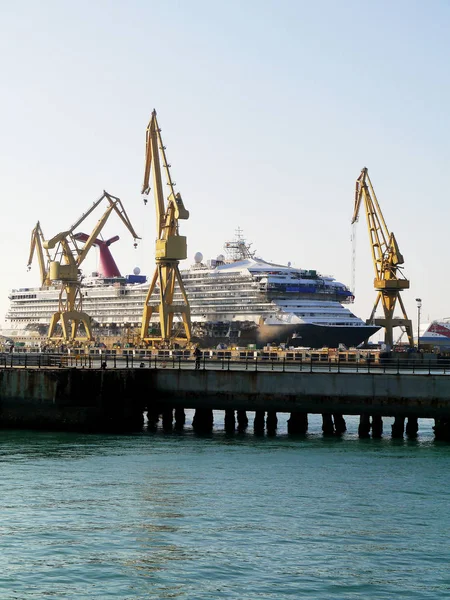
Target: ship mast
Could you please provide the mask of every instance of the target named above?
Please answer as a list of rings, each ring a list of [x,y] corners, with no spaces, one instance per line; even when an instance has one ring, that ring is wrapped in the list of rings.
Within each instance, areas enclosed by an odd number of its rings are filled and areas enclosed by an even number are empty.
[[[243,231],[238,227],[235,232],[235,238],[233,241],[229,241],[225,243],[224,248],[228,258],[229,262],[235,262],[243,260],[250,259],[254,258],[255,252],[250,250],[252,243],[247,243],[243,235]]]

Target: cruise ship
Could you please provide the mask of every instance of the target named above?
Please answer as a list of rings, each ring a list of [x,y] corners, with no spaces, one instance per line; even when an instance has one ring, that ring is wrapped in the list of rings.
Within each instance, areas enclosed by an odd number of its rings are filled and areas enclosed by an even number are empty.
[[[428,347],[432,349],[436,349],[442,352],[450,352],[450,316],[449,318],[445,318],[440,321],[434,321],[421,326],[420,337],[420,348]]]
[[[271,263],[255,256],[239,231],[236,239],[225,244],[225,253],[212,260],[204,261],[201,253],[195,254],[193,266],[181,272],[190,304],[193,337],[203,347],[254,345],[260,347],[270,344],[283,344],[287,347],[336,348],[340,345],[355,347],[377,332],[379,327],[368,325],[350,311],[347,305],[354,301],[350,289],[332,277],[321,275],[314,270],[307,270]],[[100,249],[99,271],[82,279],[83,309],[93,318],[93,330],[98,339],[108,336],[124,337],[124,332],[139,331],[148,284],[145,277],[136,268],[133,274],[122,278],[110,254],[109,244],[104,244]],[[14,339],[45,338],[51,316],[58,306],[59,285],[40,288],[25,288],[12,290],[9,296],[10,304],[2,333]],[[157,333],[158,323],[151,321],[152,333]],[[154,294],[155,305],[158,305],[158,289]],[[181,292],[177,290],[174,300],[181,299]],[[181,322],[174,324],[182,334]]]

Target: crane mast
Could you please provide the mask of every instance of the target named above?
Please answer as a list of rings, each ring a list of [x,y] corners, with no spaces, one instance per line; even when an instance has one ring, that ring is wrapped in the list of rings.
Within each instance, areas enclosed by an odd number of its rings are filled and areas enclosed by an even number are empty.
[[[352,220],[352,225],[358,220],[361,203],[364,203],[375,275],[374,286],[377,294],[373,309],[368,322],[385,328],[385,342],[391,349],[393,345],[393,328],[402,326],[406,332],[410,346],[414,347],[412,323],[407,316],[401,295],[401,291],[410,287],[410,281],[404,277],[401,269],[404,261],[394,234],[388,230],[373,187],[369,177],[367,168],[363,168],[356,182],[354,209]],[[374,318],[380,302],[384,313],[384,318]],[[393,317],[398,302],[402,312],[402,317]]]
[[[52,238],[43,242],[43,247],[50,257],[49,250],[55,250],[49,261],[48,277],[51,283],[60,283],[61,287],[59,297],[58,311],[52,315],[48,333],[49,340],[55,342],[73,342],[92,341],[91,317],[83,309],[83,301],[81,287],[80,267],[102,230],[112,212],[116,212],[135,240],[139,238],[134,229],[119,198],[111,195],[104,191],[101,197],[72,225],[70,229],[59,233]],[[74,231],[95,209],[105,199],[108,203],[108,207],[97,223],[92,232],[87,238],[80,239]],[[62,335],[57,334],[58,324],[61,325]],[[85,335],[81,335],[81,325],[84,326]],[[84,245],[80,245],[80,241],[84,241]]]
[[[145,301],[142,322],[141,337],[144,342],[169,344],[177,339],[173,332],[173,323],[174,315],[179,314],[182,320],[187,342],[191,340],[191,326],[190,307],[179,269],[179,261],[187,258],[187,242],[186,237],[179,234],[179,219],[189,219],[189,213],[185,208],[180,194],[175,192],[170,170],[161,136],[161,131],[158,125],[155,109],[153,110],[146,134],[146,150],[144,180],[141,193],[147,195],[150,190],[149,182],[151,170],[153,174],[153,184],[156,213],[156,248],[155,252],[156,266]],[[153,313],[157,313],[159,317],[160,329],[160,336],[149,336],[150,323]],[[166,204],[163,191],[161,165],[164,170],[169,193]],[[182,302],[174,303],[174,292],[177,283],[182,297]],[[152,295],[158,285],[159,291],[159,301],[155,302]]]

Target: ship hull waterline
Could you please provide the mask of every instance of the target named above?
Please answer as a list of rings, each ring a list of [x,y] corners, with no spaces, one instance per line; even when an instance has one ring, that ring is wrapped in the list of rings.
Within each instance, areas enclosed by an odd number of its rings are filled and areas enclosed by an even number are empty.
[[[222,335],[204,333],[200,336],[195,336],[200,346],[204,348],[213,348],[220,344],[244,347],[255,344],[258,349],[273,344],[278,346],[284,343],[286,347],[331,348],[337,348],[341,345],[348,347],[356,347],[366,341],[381,328],[377,326],[353,327],[310,324],[301,324],[291,325],[287,324],[275,325],[268,325],[264,324],[247,329],[232,330],[226,334]]]

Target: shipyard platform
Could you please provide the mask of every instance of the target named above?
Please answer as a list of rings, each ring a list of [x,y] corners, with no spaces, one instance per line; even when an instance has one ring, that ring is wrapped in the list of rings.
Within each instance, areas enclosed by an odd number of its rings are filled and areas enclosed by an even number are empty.
[[[0,426],[98,431],[142,431],[144,412],[156,419],[165,414],[166,426],[174,412],[190,408],[198,411],[197,427],[204,430],[212,427],[211,416],[213,410],[223,410],[228,417],[254,411],[256,416],[272,415],[272,421],[277,412],[291,413],[291,433],[305,433],[308,412],[324,416],[324,433],[341,433],[346,430],[342,415],[361,415],[359,435],[376,437],[382,430],[382,417],[389,416],[396,418],[394,435],[402,435],[406,418],[408,431],[417,433],[417,419],[422,418],[435,418],[438,435],[446,438],[450,420],[450,361],[425,360],[415,361],[385,360],[374,364],[370,361],[350,363],[312,361],[308,363],[280,361],[216,361],[181,359],[169,361],[163,358],[125,365],[99,358],[86,362],[78,357],[48,355],[48,363],[43,359],[47,355],[21,356],[21,364],[5,354],[0,373]]]

